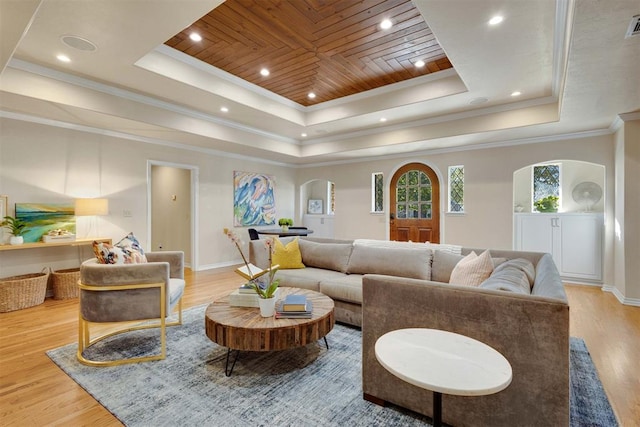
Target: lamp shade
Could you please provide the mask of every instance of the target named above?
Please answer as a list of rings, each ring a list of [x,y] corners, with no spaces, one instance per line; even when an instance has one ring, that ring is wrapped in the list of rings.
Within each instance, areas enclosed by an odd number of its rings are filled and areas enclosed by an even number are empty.
[[[108,205],[108,199],[100,198],[83,198],[79,199],[75,199],[75,216],[87,216],[108,215],[109,208]]]

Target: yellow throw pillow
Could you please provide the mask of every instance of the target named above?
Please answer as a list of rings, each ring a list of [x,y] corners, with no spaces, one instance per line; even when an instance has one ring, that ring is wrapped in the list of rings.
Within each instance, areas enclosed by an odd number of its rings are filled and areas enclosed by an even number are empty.
[[[457,263],[452,272],[449,282],[451,284],[459,285],[478,286],[492,274],[493,270],[493,262],[489,250],[486,250],[479,256],[472,252]]]
[[[274,238],[274,252],[272,258],[272,265],[279,265],[279,269],[294,269],[305,268],[305,266],[302,262],[302,258],[298,242],[298,238],[296,238],[285,246],[278,238]]]

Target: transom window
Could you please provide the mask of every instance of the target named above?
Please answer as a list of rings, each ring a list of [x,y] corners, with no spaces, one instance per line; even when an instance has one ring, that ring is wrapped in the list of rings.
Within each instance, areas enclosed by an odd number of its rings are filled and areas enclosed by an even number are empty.
[[[402,175],[399,179],[396,188],[396,214],[397,218],[409,218],[432,219],[432,188],[431,181],[424,172],[416,170],[411,170]]]

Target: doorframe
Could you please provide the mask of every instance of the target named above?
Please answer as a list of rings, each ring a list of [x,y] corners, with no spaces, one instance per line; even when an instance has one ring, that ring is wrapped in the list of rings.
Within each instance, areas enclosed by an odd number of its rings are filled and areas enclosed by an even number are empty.
[[[386,195],[384,203],[386,221],[385,222],[385,234],[388,241],[390,238],[390,206],[391,202],[390,197],[390,188],[392,178],[399,169],[408,164],[413,163],[420,163],[432,169],[437,176],[439,181],[440,195],[439,211],[440,241],[442,244],[444,241],[446,231],[444,225],[446,200],[448,200],[448,193],[445,193],[446,189],[445,181],[439,168],[431,162],[427,160],[417,159],[415,160],[411,159],[398,164],[390,171],[389,175],[385,181],[385,195]],[[447,197],[443,197],[444,194]]]
[[[190,241],[191,239],[191,260],[190,267],[192,271],[198,271],[199,267],[199,255],[197,249],[199,240],[198,213],[199,199],[198,201],[199,166],[170,162],[153,160],[147,160],[147,231],[148,241],[152,242],[152,228],[151,224],[152,218],[152,192],[151,188],[152,180],[152,166],[162,166],[190,170],[191,180],[190,186],[191,200],[190,212],[191,220]]]

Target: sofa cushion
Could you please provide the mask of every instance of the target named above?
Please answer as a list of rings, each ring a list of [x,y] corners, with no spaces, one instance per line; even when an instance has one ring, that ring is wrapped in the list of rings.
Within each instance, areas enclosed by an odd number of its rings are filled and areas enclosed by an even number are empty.
[[[302,239],[299,242],[299,246],[302,257],[302,261],[306,267],[314,267],[332,270],[346,273],[351,253],[352,253],[353,245],[349,243],[320,243]]]
[[[383,244],[379,245],[369,245],[356,240],[354,244],[347,271],[348,274],[376,274],[389,275],[410,278],[429,280],[431,279],[431,265],[432,251],[421,244],[410,244],[405,242],[392,248]]]
[[[320,292],[335,300],[349,302],[358,304],[362,304],[362,279],[363,275],[357,274],[353,274],[349,275],[343,275],[340,277],[322,279],[320,283]]]
[[[532,262],[526,259],[522,258],[517,258],[506,261],[495,268],[498,271],[505,268],[514,268],[523,272],[526,276],[527,281],[529,286],[529,291],[533,285],[535,281],[536,270]]]
[[[514,266],[506,266],[506,267],[494,270],[490,277],[480,284],[479,288],[507,291],[524,294],[530,294],[530,285],[526,274],[520,269]]]
[[[493,270],[493,264],[489,250],[485,250],[479,257],[475,252],[472,252],[457,263],[451,274],[449,283],[459,285],[478,286],[492,274]]]
[[[146,263],[147,260],[143,250],[137,239],[132,232],[113,245],[103,242],[93,242],[93,251],[99,263],[104,264],[129,264]]]
[[[431,273],[431,280],[438,282],[447,283],[450,281],[451,272],[452,272],[458,262],[464,258],[464,256],[455,254],[446,251],[438,250],[433,251],[433,259]]]
[[[294,269],[305,268],[305,266],[302,262],[302,258],[297,238],[285,245],[277,238],[274,238],[274,252],[272,258],[272,265],[279,265],[279,269]]]
[[[289,287],[296,287],[320,292],[320,282],[326,280],[333,280],[348,277],[344,274],[336,271],[311,267],[307,267],[304,269],[278,270],[275,275],[275,278],[280,280],[280,286]]]

